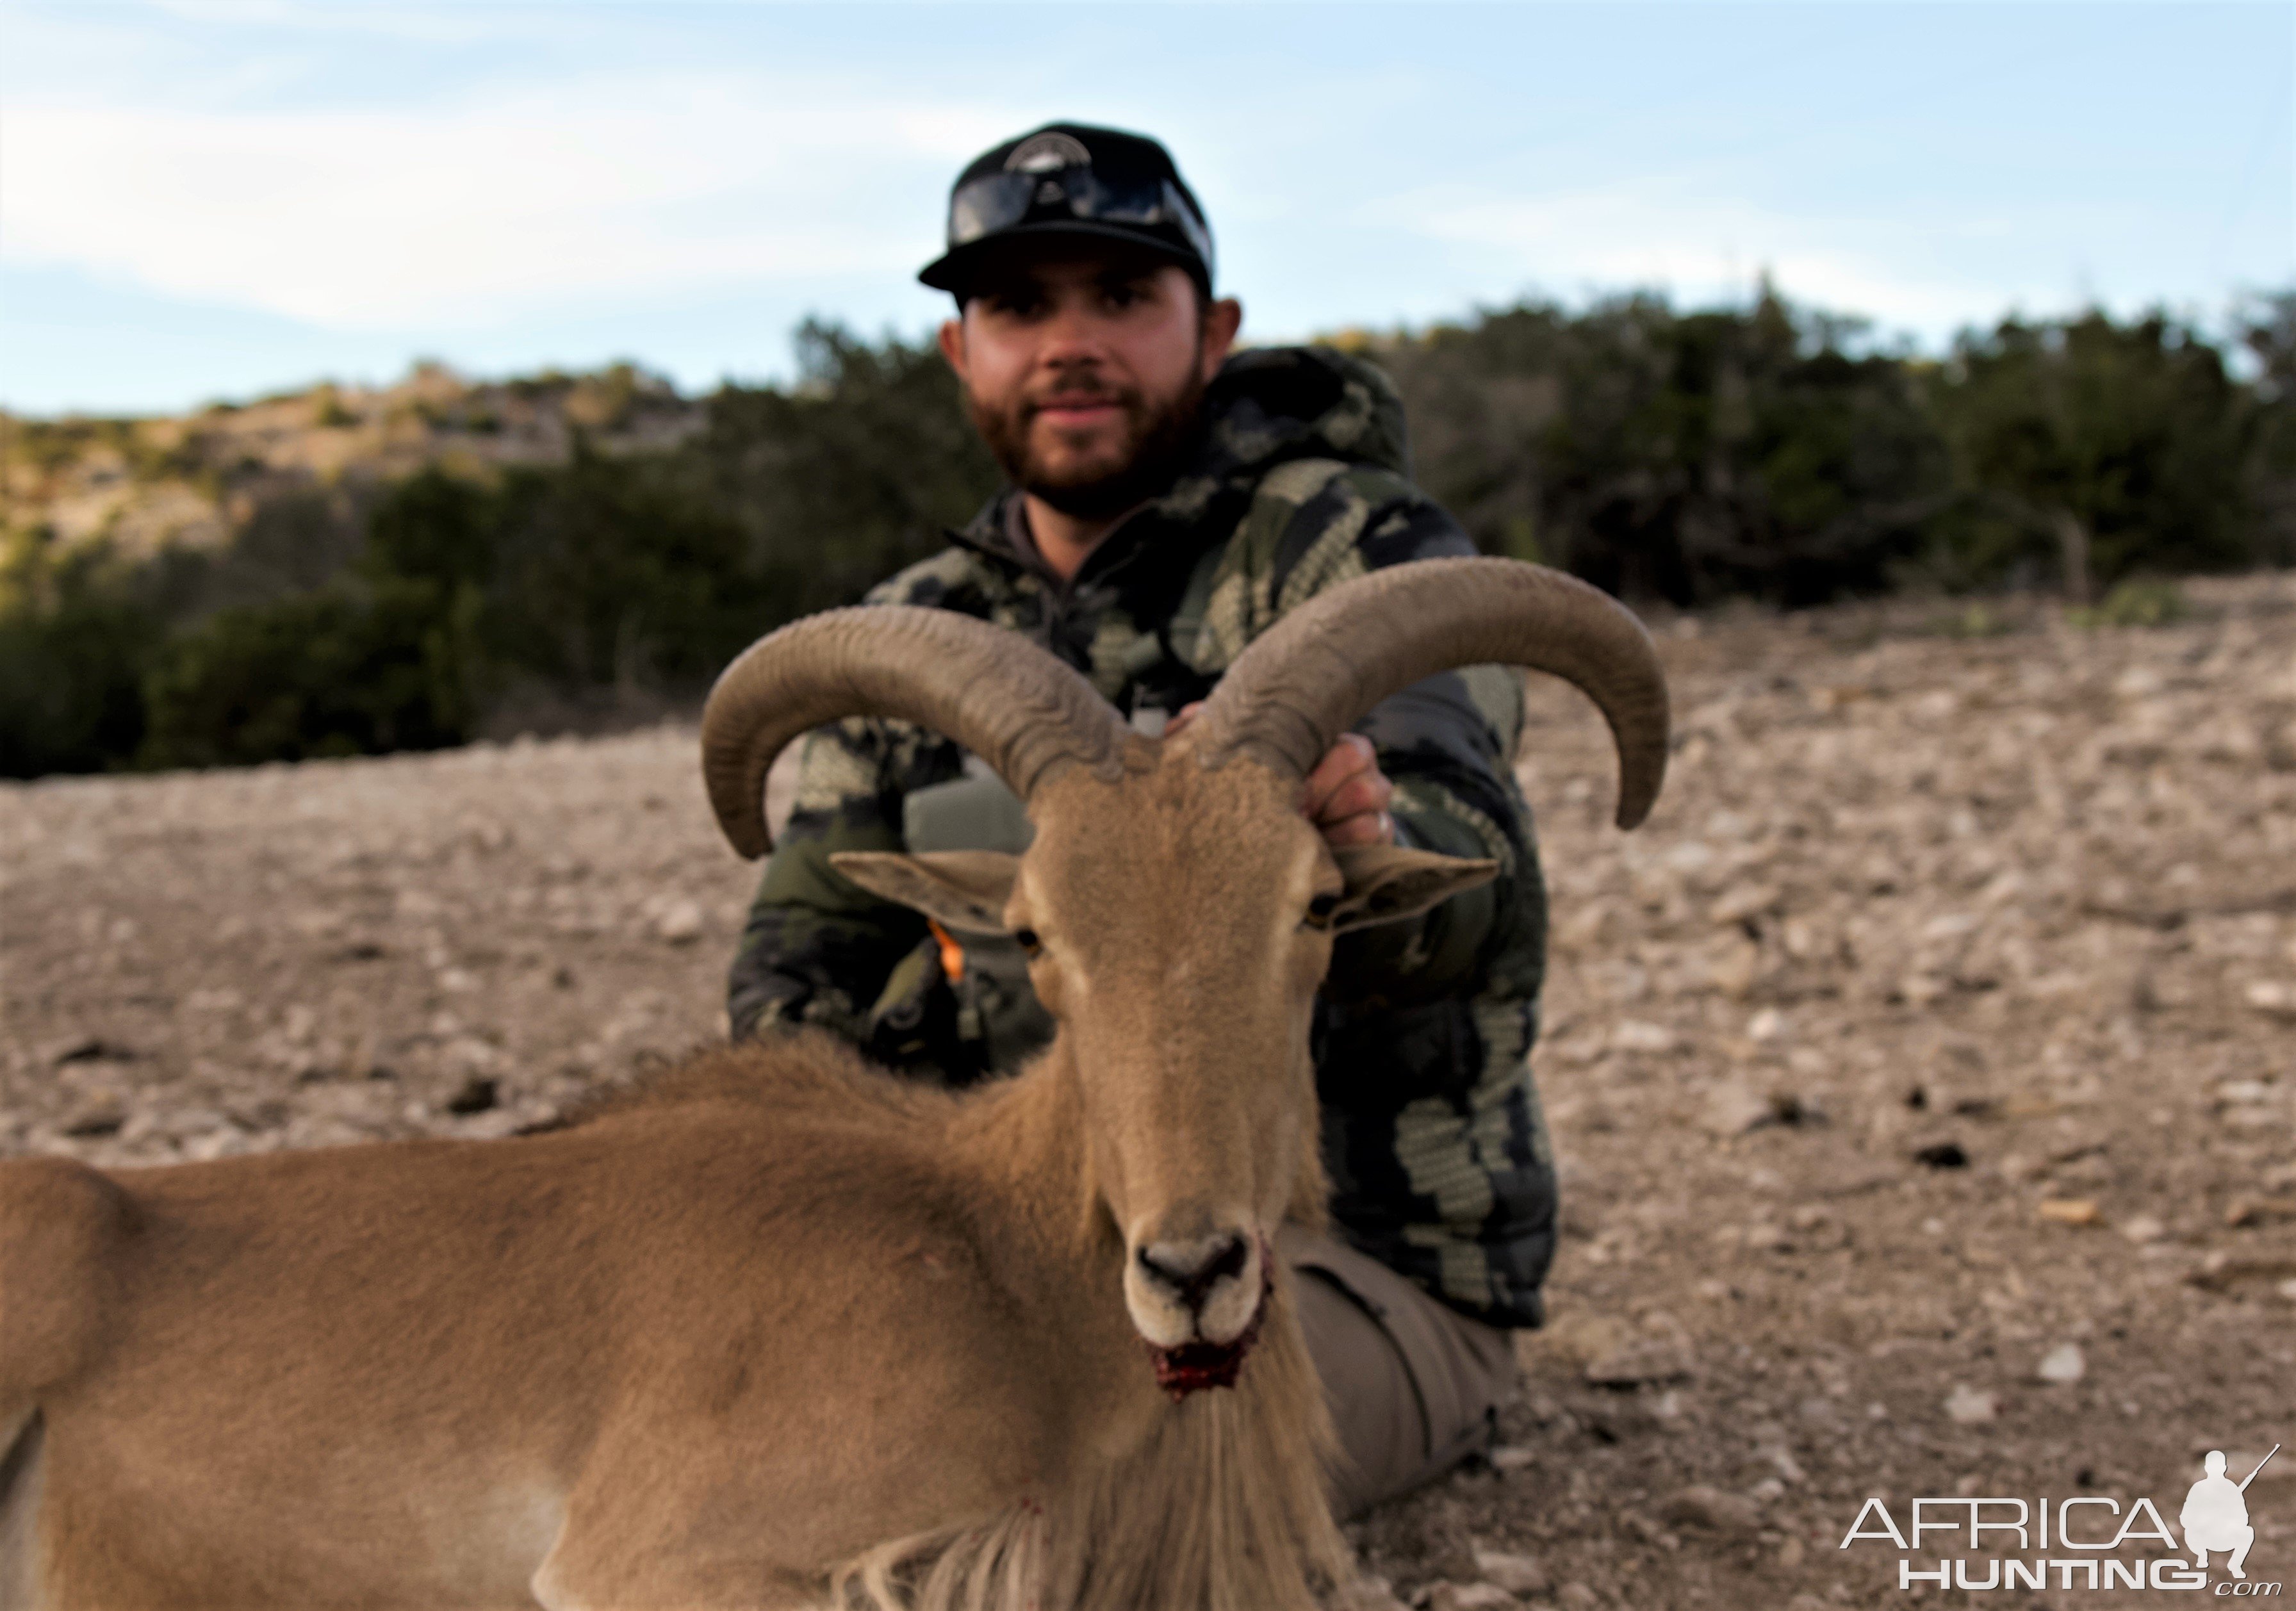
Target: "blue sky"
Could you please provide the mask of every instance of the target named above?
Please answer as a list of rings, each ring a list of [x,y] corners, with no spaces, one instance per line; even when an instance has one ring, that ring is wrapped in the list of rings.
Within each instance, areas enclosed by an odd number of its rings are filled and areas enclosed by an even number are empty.
[[[693,387],[788,373],[791,329],[808,314],[914,333],[947,307],[911,277],[935,251],[947,181],[975,151],[1053,117],[1136,126],[1167,140],[1213,215],[1225,289],[1245,299],[1247,337],[1275,341],[1345,325],[1418,324],[1537,294],[1569,301],[1644,286],[1693,304],[1744,300],[1764,270],[1793,298],[1873,318],[1881,332],[1936,348],[1961,324],[2099,303],[2124,312],[2157,302],[2214,323],[2245,292],[2296,286],[2296,7],[2284,4],[0,4],[0,405],[30,413],[164,411],[331,378],[386,380],[422,356],[486,374],[632,358]]]

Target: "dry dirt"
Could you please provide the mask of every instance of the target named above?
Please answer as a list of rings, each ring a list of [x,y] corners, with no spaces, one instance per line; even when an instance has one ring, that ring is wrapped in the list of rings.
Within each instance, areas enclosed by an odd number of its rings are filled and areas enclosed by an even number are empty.
[[[2166,628],[2080,630],[2043,604],[2003,607],[1991,634],[1939,631],[1943,611],[1917,605],[1664,623],[1680,739],[1665,798],[1636,836],[1606,826],[1611,773],[1600,724],[1565,691],[1537,688],[1523,767],[1554,893],[1554,963],[1537,1067],[1563,1161],[1567,1207],[1547,1331],[1522,1338],[1527,1382],[1496,1458],[1355,1530],[1369,1564],[1403,1599],[1445,1607],[1511,1604],[1496,1577],[1535,1604],[1766,1607],[1901,1604],[1893,1545],[1838,1547],[1868,1495],[1887,1499],[1901,1526],[1916,1495],[2150,1496],[2172,1519],[2205,1449],[2230,1451],[2237,1476],[2296,1421],[2296,575],[2189,585],[2189,617]],[[724,1028],[719,985],[752,880],[710,827],[687,730],[627,736],[198,775],[59,781],[0,790],[0,1155],[54,1151],[123,1165],[416,1133],[500,1136]],[[2250,1491],[2255,1581],[2296,1580],[2296,1456],[2284,1452]],[[1980,1604],[2102,1606],[2151,1598],[2059,1589],[1967,1596]]]

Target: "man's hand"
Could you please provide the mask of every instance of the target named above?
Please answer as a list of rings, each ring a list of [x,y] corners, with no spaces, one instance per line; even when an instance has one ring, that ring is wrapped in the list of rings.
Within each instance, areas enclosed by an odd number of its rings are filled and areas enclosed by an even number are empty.
[[[1394,822],[1387,808],[1393,793],[1393,783],[1381,772],[1372,741],[1357,733],[1344,733],[1312,771],[1302,786],[1300,809],[1333,848],[1395,843]],[[1200,700],[1185,707],[1166,727],[1166,736],[1176,734],[1203,706]]]

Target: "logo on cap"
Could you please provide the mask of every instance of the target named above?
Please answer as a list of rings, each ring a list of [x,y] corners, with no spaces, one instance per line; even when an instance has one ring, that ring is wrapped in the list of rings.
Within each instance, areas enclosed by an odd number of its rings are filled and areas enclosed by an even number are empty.
[[[1018,145],[1007,158],[1004,165],[1005,171],[1037,174],[1052,172],[1072,166],[1089,166],[1091,154],[1080,141],[1064,133],[1046,132],[1033,135]]]

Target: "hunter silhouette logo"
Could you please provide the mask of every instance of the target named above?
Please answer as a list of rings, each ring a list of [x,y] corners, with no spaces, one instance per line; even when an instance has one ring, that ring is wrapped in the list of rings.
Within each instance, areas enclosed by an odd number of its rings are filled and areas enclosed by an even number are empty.
[[[2127,1505],[2106,1494],[2079,1493],[2064,1497],[1926,1497],[1911,1500],[1908,1525],[1901,1527],[1886,1501],[1869,1497],[1838,1548],[1885,1540],[1898,1550],[1898,1577],[1900,1590],[2138,1590],[2204,1591],[2216,1598],[2273,1598],[2282,1594],[2281,1583],[2250,1582],[2244,1565],[2256,1535],[2247,1508],[2246,1490],[2282,1449],[2277,1443],[2236,1483],[2226,1473],[2226,1454],[2210,1450],[2177,1515],[2182,1543],[2160,1507],[2144,1496]],[[2218,1556],[2227,1577],[2210,1582],[2210,1556]],[[1943,1547],[1927,1535],[1947,1534]]]
[[[2246,1510],[2245,1490],[2281,1447],[2277,1443],[2237,1485],[2226,1476],[2226,1456],[2220,1451],[2210,1451],[2204,1460],[2204,1475],[2190,1490],[2179,1517],[2186,1547],[2193,1551],[2195,1566],[2205,1571],[2210,1551],[2231,1551],[2226,1566],[2234,1579],[2245,1579],[2244,1562],[2255,1538]]]

